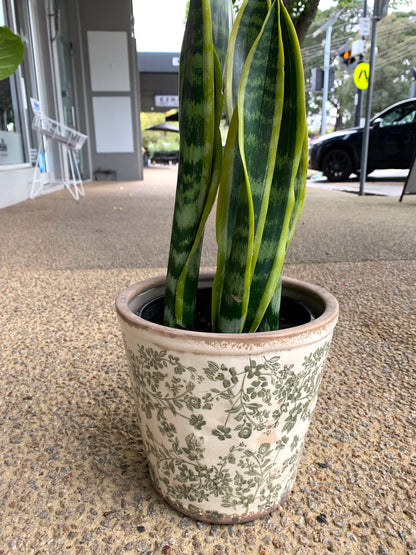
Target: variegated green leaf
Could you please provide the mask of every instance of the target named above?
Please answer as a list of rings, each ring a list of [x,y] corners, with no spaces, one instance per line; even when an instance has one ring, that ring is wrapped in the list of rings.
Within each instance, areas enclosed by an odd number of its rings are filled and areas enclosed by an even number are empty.
[[[0,80],[6,79],[15,72],[18,67],[23,60],[25,47],[20,37],[16,35],[6,26],[0,26]]]
[[[184,327],[192,324],[199,270],[200,247],[194,255],[192,263],[188,266],[186,290],[181,300],[176,298],[177,282],[194,243],[211,181],[214,141],[215,108],[214,89],[214,60],[209,0],[191,0],[181,53],[179,79],[179,102],[180,155],[174,216],[172,231],[165,298],[165,325],[176,326],[175,306],[179,307],[182,314],[181,323]]]
[[[287,239],[286,252],[291,241],[298,221],[302,212],[306,189],[306,181],[308,157],[308,139],[307,128],[305,124],[305,134],[301,157],[294,182],[294,206],[291,215],[289,226],[289,231]],[[282,271],[281,271],[278,282],[270,302],[260,325],[257,331],[269,331],[279,329],[279,321],[281,300],[282,288]]]
[[[257,38],[265,19],[270,6],[270,0],[245,0],[240,8],[231,32],[227,54],[224,82],[225,108],[228,121],[230,121],[237,102],[238,91],[241,77],[248,54]]]
[[[221,74],[223,74],[224,70],[229,37],[233,23],[233,9],[231,0],[210,0],[211,16],[212,26],[213,44],[218,56],[221,68]]]
[[[297,222],[298,222],[302,212],[305,198],[308,161],[308,136],[307,127],[305,121],[304,137],[301,155],[298,170],[294,182],[295,204],[291,217],[289,233],[287,244],[287,249],[293,237]]]
[[[238,113],[236,108],[232,118],[225,148],[217,208],[217,241],[218,245],[217,268],[213,288],[212,309],[213,331],[227,333],[237,333],[242,331],[247,307],[251,266],[250,265],[254,232],[254,220],[250,192],[249,192],[239,151],[237,135],[238,131]]]
[[[268,14],[263,27],[249,54],[241,78],[238,99],[239,126],[238,137],[241,156],[252,199],[254,216],[254,241],[252,259],[252,273],[254,270],[258,253],[262,239],[271,186],[276,160],[276,154],[281,124],[284,93],[284,54],[280,26],[280,2],[274,2]]]
[[[304,173],[305,163],[303,159],[300,173],[298,173],[305,140],[306,120],[304,98],[304,83],[300,49],[295,30],[286,10],[282,4],[280,16],[285,54],[285,68],[284,79],[285,91],[282,118],[282,123],[272,187],[269,201],[268,212],[260,249],[250,291],[250,299],[246,327],[246,331],[255,331],[262,320],[275,292],[278,298],[280,293],[277,287],[280,280],[290,233],[300,215],[303,196],[301,179],[307,179]],[[262,329],[275,329],[278,324],[278,314],[276,310],[281,302],[277,297],[268,310],[266,320],[263,321]],[[291,215],[295,209],[295,215]]]
[[[248,57],[243,71],[237,104],[238,124],[237,138],[246,182],[245,186],[233,183],[229,188],[240,187],[234,191],[234,199],[238,206],[234,211],[236,222],[233,228],[226,231],[233,234],[228,238],[229,248],[222,288],[222,297],[217,321],[218,329],[223,332],[241,332],[244,326],[249,298],[249,286],[261,240],[267,209],[270,188],[275,164],[283,99],[283,48],[280,36],[279,11],[279,4],[273,3],[260,34],[256,40]],[[247,251],[249,239],[253,248]],[[225,156],[224,165],[229,160]],[[251,234],[249,238],[247,234],[249,230]],[[236,157],[234,153],[233,163]]]
[[[222,165],[222,147],[221,136],[219,128],[222,112],[223,100],[221,67],[218,57],[214,50],[215,78],[215,141],[213,157],[213,162],[211,182],[203,209],[195,239],[183,269],[178,280],[176,293],[175,310],[175,316],[177,325],[184,327],[189,327],[193,316],[193,305],[188,303],[183,302],[186,291],[189,271],[193,269],[196,262],[199,264],[201,244],[206,223],[216,197],[219,183]],[[187,312],[189,306],[192,311],[188,316]]]

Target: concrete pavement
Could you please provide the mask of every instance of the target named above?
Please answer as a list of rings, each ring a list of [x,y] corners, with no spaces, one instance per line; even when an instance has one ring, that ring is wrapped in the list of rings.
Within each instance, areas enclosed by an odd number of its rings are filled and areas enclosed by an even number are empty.
[[[340,300],[340,317],[296,483],[286,504],[267,517],[248,525],[212,526],[184,518],[164,503],[152,489],[140,439],[114,307],[115,294],[131,283],[165,271],[175,186],[175,169],[147,169],[144,182],[96,182],[85,185],[86,195],[77,205],[66,190],[0,210],[1,287],[3,302],[0,320],[0,466],[0,553],[85,554],[139,553],[144,554],[369,554],[416,554],[414,487],[416,476],[415,352],[416,338],[416,197],[368,196],[363,197],[309,186],[303,215],[287,258],[285,274],[321,284]],[[207,268],[215,265],[214,218],[209,219],[203,262]]]
[[[376,170],[369,175],[364,186],[364,194],[368,195],[387,196],[400,197],[402,193],[403,189],[409,170]],[[315,187],[330,190],[335,190],[359,194],[360,190],[360,181],[358,177],[352,176],[348,181],[339,183],[335,182],[329,182],[321,172],[312,172],[308,181],[309,187]]]

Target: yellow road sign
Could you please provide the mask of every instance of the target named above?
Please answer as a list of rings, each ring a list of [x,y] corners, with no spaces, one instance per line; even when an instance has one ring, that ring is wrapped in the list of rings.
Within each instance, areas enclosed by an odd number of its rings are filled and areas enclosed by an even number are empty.
[[[358,64],[354,71],[354,82],[357,88],[364,90],[368,88],[368,84],[369,74],[370,67],[368,63],[364,62]]]

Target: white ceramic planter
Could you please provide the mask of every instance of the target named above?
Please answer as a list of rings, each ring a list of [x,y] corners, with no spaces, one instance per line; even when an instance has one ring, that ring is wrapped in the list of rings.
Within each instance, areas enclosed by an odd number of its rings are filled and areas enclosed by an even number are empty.
[[[179,511],[196,519],[217,523],[245,522],[263,516],[282,501],[294,483],[305,437],[316,402],[324,364],[338,315],[338,304],[334,297],[319,287],[291,279],[283,279],[283,293],[308,305],[316,315],[316,319],[306,324],[273,332],[249,334],[218,334],[187,331],[169,328],[144,320],[135,314],[147,301],[164,294],[164,278],[154,278],[135,285],[124,291],[117,298],[116,305],[125,344],[131,381],[136,401],[142,437],[154,486],[164,499]],[[212,283],[212,275],[202,275],[199,286],[209,287]]]

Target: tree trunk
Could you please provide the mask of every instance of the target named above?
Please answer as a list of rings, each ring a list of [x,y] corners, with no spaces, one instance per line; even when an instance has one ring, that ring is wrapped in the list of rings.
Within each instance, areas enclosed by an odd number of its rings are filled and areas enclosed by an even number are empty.
[[[339,109],[338,108],[336,119],[334,130],[335,131],[339,131],[337,130],[343,129],[342,115],[342,111]]]
[[[298,37],[299,42],[301,45],[307,33],[307,32],[315,17],[319,4],[319,0],[305,0],[305,1],[299,14],[299,4],[298,0],[284,0],[284,3],[294,23]]]

